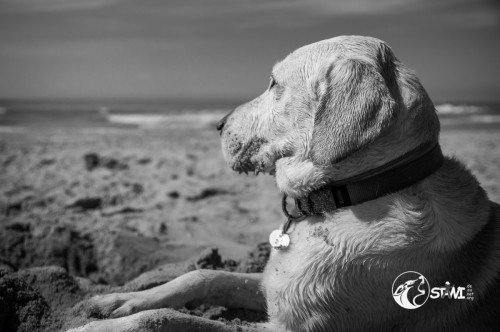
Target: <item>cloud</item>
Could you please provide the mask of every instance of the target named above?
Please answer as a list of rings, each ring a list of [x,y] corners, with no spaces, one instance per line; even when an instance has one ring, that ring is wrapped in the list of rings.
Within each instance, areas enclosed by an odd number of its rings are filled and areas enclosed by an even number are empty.
[[[272,25],[274,17],[278,18],[276,23],[285,27],[301,27],[311,22],[314,24],[317,18],[328,18],[356,16],[419,15],[428,15],[449,25],[460,25],[473,28],[500,25],[500,7],[492,0],[313,0],[135,0],[0,0],[1,12],[60,12],[98,9],[116,5],[117,10],[124,12],[148,15],[154,17],[162,16],[166,19],[172,19],[178,22],[183,19],[190,20],[203,21],[215,17],[225,20],[232,21],[232,17],[237,17],[243,27],[249,27],[256,26],[261,23],[267,26]],[[285,19],[288,14],[292,19]]]
[[[44,11],[48,12],[57,11],[80,10],[85,9],[94,9],[115,4],[122,0],[2,0],[0,3],[2,10],[17,12],[16,11],[24,12],[25,11]]]
[[[420,3],[425,0],[354,0],[340,1],[318,0],[312,0],[311,3],[318,9],[325,10],[330,14],[336,14],[340,15],[345,14],[376,14],[392,12],[407,9],[413,7],[418,7]]]
[[[328,16],[378,16],[387,16],[391,15],[406,16],[411,15],[415,17],[420,15],[424,20],[425,17],[432,18],[434,22],[453,27],[476,28],[494,27],[500,25],[500,6],[495,1],[489,0],[377,0],[348,0],[344,1],[316,0],[307,0],[308,7],[316,14],[323,17]]]

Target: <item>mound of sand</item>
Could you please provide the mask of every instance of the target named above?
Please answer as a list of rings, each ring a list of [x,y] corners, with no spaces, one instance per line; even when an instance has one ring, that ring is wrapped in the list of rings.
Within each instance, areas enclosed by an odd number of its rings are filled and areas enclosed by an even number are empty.
[[[87,279],[70,275],[64,268],[52,266],[29,268],[16,271],[7,266],[0,266],[0,331],[51,331],[64,330],[84,324],[99,317],[88,316],[81,311],[81,307],[75,305],[81,301],[99,293],[110,292],[136,291],[150,288],[169,281],[180,275],[198,268],[211,269],[218,269],[232,271],[261,272],[269,255],[270,247],[266,244],[261,244],[245,259],[240,262],[236,262],[232,260],[223,260],[216,249],[209,249],[202,253],[198,259],[181,263],[166,264],[141,275],[120,287],[113,287],[95,283]],[[202,306],[179,308],[180,312],[215,320],[230,321],[237,319],[239,323],[243,321],[254,322],[266,320],[266,313],[240,309],[230,309],[218,306]]]

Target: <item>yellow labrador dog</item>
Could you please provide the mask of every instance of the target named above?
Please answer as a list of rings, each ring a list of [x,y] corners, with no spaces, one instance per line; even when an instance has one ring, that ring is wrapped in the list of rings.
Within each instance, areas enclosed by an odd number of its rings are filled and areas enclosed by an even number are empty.
[[[273,250],[264,274],[243,274],[203,270],[191,272],[161,286],[140,292],[110,294],[91,299],[89,305],[101,315],[110,319],[93,322],[78,329],[82,331],[437,331],[491,331],[497,329],[500,315],[500,206],[491,202],[473,175],[458,161],[442,156],[438,143],[440,125],[433,104],[415,74],[397,59],[387,44],[377,39],[358,36],[343,36],[308,45],[295,51],[273,68],[270,85],[262,95],[235,110],[219,122],[224,156],[234,170],[275,173],[278,188],[285,195],[295,199],[296,212],[288,214],[288,222],[271,235]],[[237,327],[181,314],[171,309],[196,300],[233,307],[268,310],[269,323]]]

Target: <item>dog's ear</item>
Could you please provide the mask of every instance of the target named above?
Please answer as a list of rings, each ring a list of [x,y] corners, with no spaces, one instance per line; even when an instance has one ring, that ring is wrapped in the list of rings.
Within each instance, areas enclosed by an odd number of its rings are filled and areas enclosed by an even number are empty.
[[[315,88],[318,105],[315,116],[309,155],[315,165],[324,166],[340,161],[356,151],[361,149],[371,142],[393,123],[396,117],[396,111],[398,95],[394,69],[394,59],[389,48],[390,56],[383,52],[379,53],[376,61],[360,58],[335,59],[322,71],[321,76],[316,82]]]

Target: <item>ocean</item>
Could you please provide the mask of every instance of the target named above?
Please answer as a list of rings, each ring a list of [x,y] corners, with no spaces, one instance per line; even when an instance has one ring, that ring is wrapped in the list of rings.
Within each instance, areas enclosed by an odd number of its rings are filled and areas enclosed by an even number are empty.
[[[27,128],[31,130],[36,129],[92,128],[123,129],[155,129],[193,127],[214,127],[218,120],[237,105],[237,103],[221,102],[180,102],[134,101],[130,102],[74,101],[0,101],[0,131],[19,131]]]
[[[148,130],[161,129],[175,129],[187,127],[194,128],[213,128],[218,120],[237,106],[239,102],[191,102],[137,101],[133,102],[73,101],[44,101],[0,100],[0,132],[18,131],[40,129],[92,128],[97,129],[144,129]],[[435,105],[443,129],[500,129],[500,103],[443,103]]]

